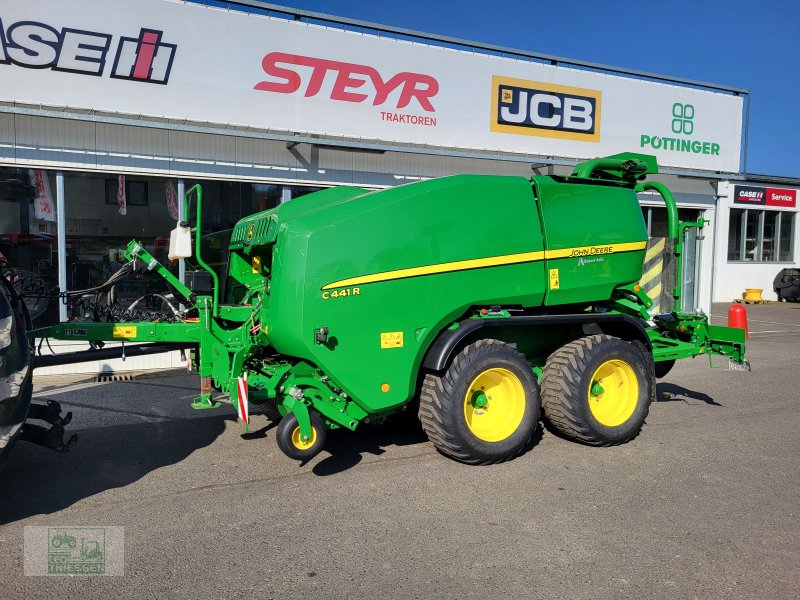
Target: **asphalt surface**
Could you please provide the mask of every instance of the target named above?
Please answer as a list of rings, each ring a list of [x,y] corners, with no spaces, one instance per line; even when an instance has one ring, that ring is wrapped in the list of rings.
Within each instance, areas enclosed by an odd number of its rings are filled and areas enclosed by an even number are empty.
[[[569,442],[542,428],[536,446],[515,461],[489,467],[467,467],[440,456],[420,432],[395,425],[330,435],[327,450],[304,466],[281,455],[266,417],[256,415],[252,434],[245,437],[230,408],[196,413],[187,407],[197,382],[191,374],[111,383],[39,384],[34,397],[56,399],[76,415],[69,429],[81,436],[78,445],[65,455],[20,443],[0,477],[0,598],[230,598],[250,595],[259,598],[800,598],[800,304],[749,306],[751,335],[748,351],[753,373],[709,368],[707,359],[682,360],[658,386],[658,396],[642,434],[624,446],[597,449]],[[121,577],[27,577],[23,575],[23,526],[125,526],[125,575]]]

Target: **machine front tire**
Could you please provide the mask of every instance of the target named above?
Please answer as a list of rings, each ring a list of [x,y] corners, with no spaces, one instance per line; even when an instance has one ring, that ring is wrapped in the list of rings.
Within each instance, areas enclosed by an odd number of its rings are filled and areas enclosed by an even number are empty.
[[[540,407],[540,397],[537,383],[527,359],[512,346],[497,340],[486,339],[477,341],[462,350],[444,373],[426,375],[420,396],[419,416],[424,431],[439,452],[458,461],[470,464],[491,464],[508,460],[520,454],[530,442],[538,422]]]
[[[660,361],[655,363],[655,374],[656,378],[660,379],[664,377],[671,371],[675,364],[676,360],[669,360],[665,361]]]
[[[641,344],[631,343],[606,335],[592,335],[571,342],[561,347],[548,358],[542,377],[542,406],[549,421],[559,432],[570,438],[590,445],[605,446],[624,443],[636,437],[644,424],[655,389],[653,360]]]
[[[326,429],[322,419],[317,412],[311,412],[310,417],[312,429],[312,438],[307,441],[301,440],[299,424],[296,417],[293,413],[289,413],[281,419],[276,429],[276,440],[279,449],[290,458],[301,461],[306,461],[312,458],[321,451],[325,444],[326,438]]]

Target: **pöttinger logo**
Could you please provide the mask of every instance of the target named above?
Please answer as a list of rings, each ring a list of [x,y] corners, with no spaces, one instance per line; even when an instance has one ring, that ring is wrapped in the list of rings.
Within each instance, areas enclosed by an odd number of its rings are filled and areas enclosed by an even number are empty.
[[[681,152],[719,156],[720,152],[720,143],[691,139],[684,137],[663,136],[652,133],[641,133],[640,138],[640,147],[666,151]],[[671,105],[671,133],[676,136],[693,136],[695,132],[695,106],[687,103],[676,102]]]
[[[673,133],[678,134],[692,135],[694,129],[694,125],[693,121],[694,117],[694,105],[688,104],[674,103],[672,110],[673,119],[672,124],[672,129]]]

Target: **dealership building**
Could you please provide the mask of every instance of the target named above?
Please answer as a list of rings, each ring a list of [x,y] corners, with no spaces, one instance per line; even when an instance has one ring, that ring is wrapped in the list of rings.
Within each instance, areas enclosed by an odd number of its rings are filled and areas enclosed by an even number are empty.
[[[661,174],[651,177],[667,184],[675,195],[682,221],[707,221],[703,229],[686,228],[683,309],[711,311],[711,304],[740,298],[745,288],[762,288],[765,299],[776,299],[771,284],[781,269],[799,264],[797,201],[800,180],[749,174],[746,167],[749,95],[746,90],[628,70],[313,13],[252,1],[229,2],[227,9],[176,0],[6,0],[0,7],[0,257],[25,283],[80,291],[100,284],[119,267],[120,252],[132,238],[161,256],[182,204],[183,192],[199,182],[203,190],[203,233],[225,232],[244,216],[329,186],[350,185],[376,189],[459,173],[520,175],[568,173],[578,161],[626,151],[656,155]],[[659,195],[641,194],[640,200],[650,239],[642,284],[661,310],[671,310],[674,268],[666,253],[666,211]],[[82,317],[80,309],[45,297],[29,300],[36,327]],[[116,370],[176,366],[177,356],[82,365],[85,370]],[[130,297],[151,293],[143,282],[133,282]]]

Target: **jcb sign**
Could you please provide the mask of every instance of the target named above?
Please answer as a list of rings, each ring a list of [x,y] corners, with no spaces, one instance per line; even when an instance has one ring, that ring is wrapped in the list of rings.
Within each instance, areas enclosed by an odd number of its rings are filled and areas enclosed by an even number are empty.
[[[492,77],[492,113],[490,129],[494,132],[537,136],[595,142],[600,141],[600,121],[601,91],[595,90],[563,86],[546,83],[496,76]]]

